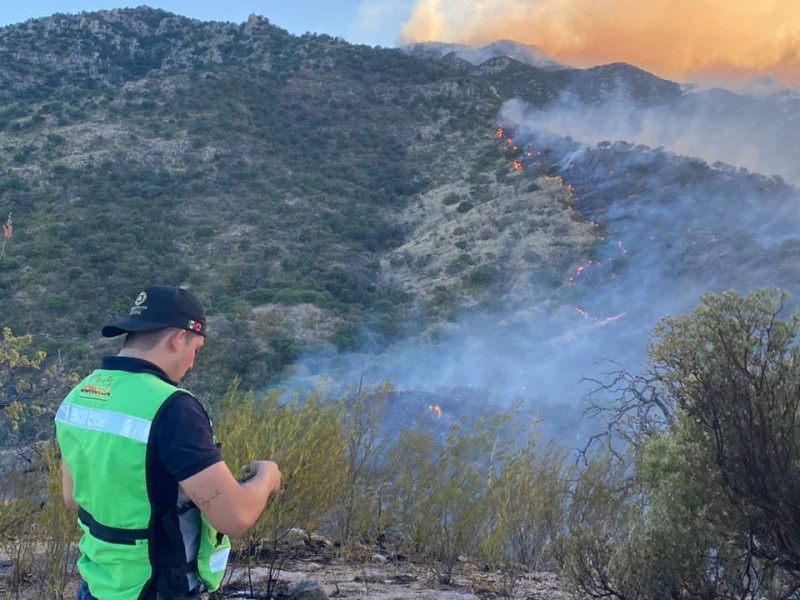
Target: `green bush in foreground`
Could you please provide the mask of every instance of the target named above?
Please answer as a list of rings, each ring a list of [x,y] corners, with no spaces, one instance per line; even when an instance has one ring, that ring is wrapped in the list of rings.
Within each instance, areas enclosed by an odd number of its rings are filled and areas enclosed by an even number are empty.
[[[797,346],[798,312],[781,319],[786,295],[774,290],[759,290],[743,298],[733,292],[703,295],[702,304],[690,314],[663,319],[655,329],[646,373],[617,379],[626,383],[611,422],[624,441],[625,453],[616,453],[618,474],[606,488],[615,492],[611,497],[598,493],[588,495],[589,503],[605,515],[589,528],[571,526],[564,540],[565,576],[578,593],[596,598],[627,600],[701,598],[789,597],[800,589],[800,524],[796,507],[800,504],[800,443],[797,418],[800,401],[800,357]],[[595,480],[597,491],[605,479],[591,474],[599,468],[595,462],[583,473],[582,484]]]
[[[251,394],[240,393],[234,384],[219,407],[215,423],[216,435],[223,441],[223,457],[234,472],[252,459],[270,459],[279,463],[283,476],[283,488],[277,500],[270,503],[258,522],[240,539],[235,541],[236,558],[249,569],[257,563],[267,563],[270,568],[267,594],[272,595],[286,544],[291,542],[289,538],[294,530],[315,531],[328,519],[335,502],[343,496],[346,473],[344,468],[346,441],[340,426],[341,405],[322,401],[320,394],[310,394],[301,400],[281,403],[278,391],[269,393],[259,401]]]

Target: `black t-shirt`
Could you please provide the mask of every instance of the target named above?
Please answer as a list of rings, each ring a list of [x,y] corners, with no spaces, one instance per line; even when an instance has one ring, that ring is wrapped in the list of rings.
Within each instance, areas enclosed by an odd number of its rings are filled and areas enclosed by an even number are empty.
[[[156,505],[175,506],[178,482],[188,478],[223,459],[215,443],[211,423],[207,414],[197,399],[187,393],[177,392],[166,401],[152,423],[149,443],[156,459],[152,464],[156,472],[150,473],[153,483],[152,490],[157,493]],[[175,385],[159,367],[145,360],[130,357],[112,356],[103,358],[102,368],[137,373],[149,373]],[[165,502],[157,501],[162,497]]]

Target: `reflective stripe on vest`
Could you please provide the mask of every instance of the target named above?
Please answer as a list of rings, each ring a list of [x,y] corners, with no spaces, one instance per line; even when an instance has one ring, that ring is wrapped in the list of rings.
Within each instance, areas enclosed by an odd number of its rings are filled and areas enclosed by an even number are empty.
[[[146,444],[149,437],[151,422],[140,418],[106,410],[89,408],[66,404],[62,404],[59,408],[56,415],[56,421],[71,425],[79,428],[108,433]]]

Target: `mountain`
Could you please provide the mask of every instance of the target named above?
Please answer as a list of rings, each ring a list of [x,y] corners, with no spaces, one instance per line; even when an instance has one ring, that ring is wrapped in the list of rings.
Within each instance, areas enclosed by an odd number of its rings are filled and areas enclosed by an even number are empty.
[[[197,22],[157,10],[136,9],[51,17],[0,30],[0,86],[4,91],[0,114],[4,152],[0,172],[2,210],[13,213],[14,232],[1,263],[0,310],[14,331],[32,331],[53,340],[47,349],[89,360],[97,349],[76,340],[92,340],[101,323],[120,311],[146,280],[193,284],[210,307],[219,336],[220,380],[240,371],[248,381],[268,379],[308,343],[357,344],[357,324],[378,322],[388,329],[403,329],[395,313],[412,303],[407,293],[381,280],[378,257],[404,239],[398,215],[431,180],[458,178],[471,171],[476,156],[493,146],[494,117],[502,101],[488,84],[393,51],[352,46],[325,36],[295,37],[255,16],[242,25]],[[452,157],[443,149],[457,140],[465,150]]]
[[[440,59],[450,55],[477,66],[493,58],[506,57],[528,65],[548,71],[555,71],[569,68],[569,66],[554,59],[533,45],[523,44],[509,40],[500,40],[479,48],[459,44],[438,42],[428,42],[405,45],[399,48],[403,53],[424,58]]]
[[[33,332],[38,345],[80,371],[117,345],[97,338],[101,325],[123,312],[145,282],[191,285],[209,308],[211,336],[192,387],[202,393],[218,391],[238,376],[245,386],[262,387],[284,376],[287,385],[334,373],[340,383],[357,382],[359,374],[393,379],[409,390],[443,387],[494,388],[504,398],[518,394],[575,404],[577,382],[600,359],[641,354],[646,330],[663,311],[685,309],[702,290],[794,283],[796,189],[781,180],[635,143],[591,141],[543,130],[561,114],[595,115],[624,97],[624,112],[674,110],[693,102],[692,92],[629,65],[615,64],[585,70],[534,66],[519,59],[536,50],[503,42],[490,46],[496,55],[475,65],[446,47],[399,51],[354,45],[323,35],[294,36],[255,15],[242,24],[200,22],[155,9],[141,8],[48,17],[0,29],[0,218],[12,213],[14,230],[0,254],[0,315],[16,334]],[[787,99],[785,119],[796,113]]]

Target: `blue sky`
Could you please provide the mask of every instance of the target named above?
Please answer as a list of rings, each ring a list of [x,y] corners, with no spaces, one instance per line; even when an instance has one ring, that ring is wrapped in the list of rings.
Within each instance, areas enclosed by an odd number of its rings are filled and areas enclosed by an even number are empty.
[[[252,12],[267,18],[274,24],[297,34],[308,32],[325,33],[343,38],[351,42],[391,47],[396,45],[398,34],[402,25],[409,20],[415,0],[155,0],[32,0],[15,2],[4,0],[0,9],[0,26],[16,23],[57,13],[73,13],[145,5],[197,19],[238,22],[244,22]]]

